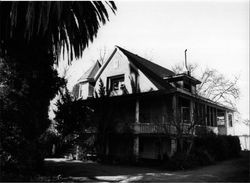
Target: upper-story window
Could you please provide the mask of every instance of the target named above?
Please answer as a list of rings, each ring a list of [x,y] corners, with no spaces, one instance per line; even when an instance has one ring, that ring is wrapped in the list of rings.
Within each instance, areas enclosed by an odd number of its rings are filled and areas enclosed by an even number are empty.
[[[187,91],[191,92],[191,85],[188,83],[184,82],[183,85],[183,89],[187,90]]]
[[[113,91],[118,91],[123,89],[124,85],[124,75],[120,75],[118,76],[110,77],[110,90]]]

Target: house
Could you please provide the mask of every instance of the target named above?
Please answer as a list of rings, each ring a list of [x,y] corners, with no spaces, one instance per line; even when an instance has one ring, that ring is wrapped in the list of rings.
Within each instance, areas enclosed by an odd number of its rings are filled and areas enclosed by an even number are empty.
[[[117,46],[106,62],[102,65],[97,61],[78,81],[75,93],[75,97],[80,100],[93,102],[94,101],[106,101],[104,110],[113,114],[109,117],[109,121],[116,121],[115,128],[117,133],[122,132],[121,127],[127,124],[132,130],[128,140],[111,134],[105,142],[106,144],[105,153],[112,156],[123,157],[132,155],[137,158],[154,159],[162,159],[164,155],[172,156],[176,150],[177,144],[176,135],[180,133],[185,136],[200,134],[204,128],[218,134],[233,135],[234,110],[230,108],[197,95],[196,86],[201,83],[188,72],[180,74],[176,74],[172,71]],[[101,87],[105,88],[102,93],[107,96],[102,99],[100,95]]]

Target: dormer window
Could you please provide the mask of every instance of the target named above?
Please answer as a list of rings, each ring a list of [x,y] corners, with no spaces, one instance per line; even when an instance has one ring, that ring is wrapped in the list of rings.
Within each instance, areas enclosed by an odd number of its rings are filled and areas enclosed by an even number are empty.
[[[186,91],[190,92],[194,94],[196,93],[196,85],[201,83],[200,81],[191,76],[184,73],[180,74],[178,74],[173,76],[165,77],[164,79],[168,82],[174,86],[178,88],[180,88]]]
[[[188,91],[191,92],[191,85],[189,83],[185,82],[184,81],[183,88],[184,89]]]

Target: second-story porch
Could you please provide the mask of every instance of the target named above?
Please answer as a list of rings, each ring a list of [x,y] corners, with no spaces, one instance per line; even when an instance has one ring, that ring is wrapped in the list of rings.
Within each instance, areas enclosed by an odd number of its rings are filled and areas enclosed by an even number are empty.
[[[232,111],[207,101],[180,93],[174,92],[157,91],[155,92],[150,92],[109,97],[102,99],[93,99],[99,107],[99,111],[105,114],[107,120],[115,126],[118,124],[118,128],[124,124],[129,124],[135,134],[155,134],[157,133],[176,134],[180,128],[186,131],[190,131],[190,127],[196,126],[197,130],[205,126],[210,130],[216,133],[224,134],[228,133],[227,129],[233,126],[233,115]]]

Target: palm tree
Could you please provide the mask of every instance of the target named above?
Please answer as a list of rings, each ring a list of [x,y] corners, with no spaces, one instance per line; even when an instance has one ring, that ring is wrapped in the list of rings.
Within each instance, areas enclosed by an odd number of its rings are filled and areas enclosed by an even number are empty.
[[[88,44],[96,36],[101,23],[105,23],[108,18],[108,13],[104,4],[100,1],[74,2],[59,2],[61,1],[54,2],[47,1],[43,2],[0,2],[0,32],[1,48],[4,48],[8,41],[15,39],[19,39],[26,42],[30,42],[37,38],[46,39],[48,49],[53,52],[58,58],[61,48],[69,50],[77,57],[81,56],[82,52]],[[113,12],[117,9],[113,2],[105,3],[110,7]]]
[[[25,2],[0,2],[0,57],[8,67],[12,71],[3,75],[7,78],[5,84],[9,91],[4,100],[0,95],[0,103],[4,104],[5,108],[0,108],[5,112],[0,117],[0,130],[10,131],[14,129],[18,135],[18,140],[5,142],[6,138],[1,138],[0,151],[8,154],[16,161],[27,166],[31,170],[38,164],[37,160],[42,158],[41,152],[40,141],[41,136],[48,127],[50,123],[48,119],[48,108],[50,100],[54,97],[59,88],[63,82],[58,76],[52,65],[59,62],[58,61],[62,51],[68,53],[70,63],[74,57],[78,58],[81,57],[84,50],[88,45],[96,37],[100,24],[104,24],[108,20],[108,10],[115,12],[116,8],[114,2],[87,1],[83,2],[75,1],[70,2],[62,1],[63,2],[56,1],[34,2],[29,1]],[[4,83],[0,83],[1,88]],[[5,100],[7,98],[12,100]]]

